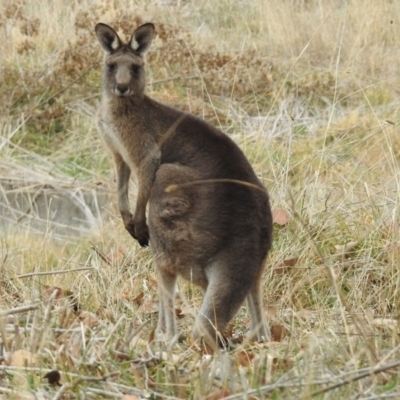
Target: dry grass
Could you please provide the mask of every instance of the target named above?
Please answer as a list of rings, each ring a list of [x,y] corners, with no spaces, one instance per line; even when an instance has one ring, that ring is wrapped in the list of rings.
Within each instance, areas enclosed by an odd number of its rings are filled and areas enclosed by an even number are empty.
[[[40,235],[27,230],[0,236],[0,398],[26,399],[131,398],[255,399],[259,398],[380,399],[400,397],[398,385],[400,346],[399,340],[400,240],[399,224],[400,162],[398,50],[400,3],[393,1],[332,0],[236,1],[159,1],[119,2],[90,0],[68,3],[61,1],[0,0],[1,59],[0,64],[0,178],[8,187],[26,182],[63,187],[94,187],[101,181],[106,188],[113,187],[113,169],[93,125],[93,113],[99,94],[101,53],[92,29],[97,21],[107,22],[129,34],[141,21],[154,21],[159,35],[148,56],[149,92],[154,97],[207,118],[227,132],[240,144],[270,191],[274,209],[286,212],[289,222],[275,226],[275,242],[264,277],[266,311],[274,329],[274,342],[259,344],[245,342],[215,357],[202,356],[190,347],[189,335],[195,311],[202,299],[196,288],[180,284],[179,324],[182,335],[175,343],[161,344],[150,341],[157,318],[157,294],[151,251],[139,248],[124,231],[111,205],[102,226],[88,237],[55,237],[52,225]],[[240,338],[248,328],[244,309],[235,321],[232,338]],[[61,371],[60,386],[56,374],[43,378],[51,370]]]

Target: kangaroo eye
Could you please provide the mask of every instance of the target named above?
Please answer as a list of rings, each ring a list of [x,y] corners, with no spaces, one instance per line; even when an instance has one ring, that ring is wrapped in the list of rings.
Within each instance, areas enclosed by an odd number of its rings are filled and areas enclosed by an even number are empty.
[[[132,65],[131,70],[132,68],[132,71],[134,74],[138,74],[140,70],[140,67],[137,65]]]
[[[116,68],[116,64],[114,63],[109,63],[111,64],[107,64],[107,68],[109,72],[113,72]]]

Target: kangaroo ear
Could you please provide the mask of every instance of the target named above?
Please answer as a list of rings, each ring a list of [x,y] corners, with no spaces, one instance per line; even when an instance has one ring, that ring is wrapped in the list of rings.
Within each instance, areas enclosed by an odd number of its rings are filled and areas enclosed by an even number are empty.
[[[108,54],[117,49],[121,46],[121,41],[118,35],[113,28],[107,25],[102,23],[98,23],[95,27],[95,32],[97,36],[99,42],[101,46]]]
[[[130,43],[131,48],[136,52],[141,55],[147,51],[150,46],[155,34],[155,26],[151,23],[146,23],[135,30],[132,36]]]

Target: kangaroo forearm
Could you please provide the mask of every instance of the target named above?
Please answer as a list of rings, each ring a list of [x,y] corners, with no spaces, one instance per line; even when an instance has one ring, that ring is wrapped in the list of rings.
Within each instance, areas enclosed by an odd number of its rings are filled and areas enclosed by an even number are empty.
[[[148,173],[146,177],[142,175],[139,181],[139,188],[135,211],[134,216],[134,221],[146,221],[146,208],[150,195],[151,188],[153,183],[156,171],[155,164],[153,167],[148,169]]]
[[[141,167],[139,171],[138,182],[138,194],[134,218],[135,221],[146,221],[146,208],[150,195],[151,190],[155,177],[158,168],[160,164],[161,152],[157,145],[154,145],[147,155],[144,160],[141,161]]]
[[[129,167],[125,162],[120,155],[115,155],[115,160],[117,172],[117,180],[118,200],[118,204],[120,213],[125,223],[129,222],[128,220],[132,218],[131,210],[130,206],[128,192],[129,194],[129,182],[131,171]]]

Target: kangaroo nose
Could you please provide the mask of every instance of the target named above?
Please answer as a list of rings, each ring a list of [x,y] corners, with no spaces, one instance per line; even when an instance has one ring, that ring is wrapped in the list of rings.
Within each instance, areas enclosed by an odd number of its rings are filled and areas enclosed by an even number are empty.
[[[115,90],[117,95],[122,97],[126,95],[128,93],[129,89],[128,85],[124,85],[118,84],[120,85],[117,85]]]

